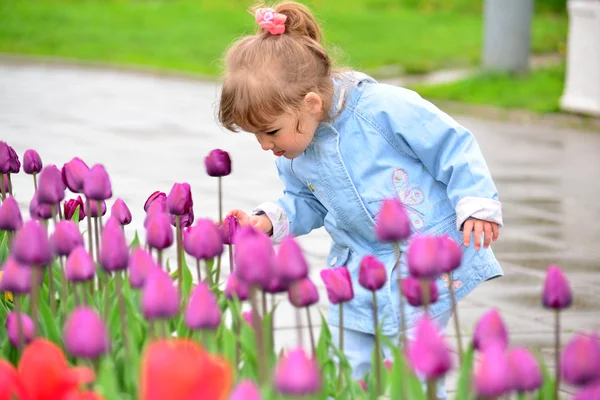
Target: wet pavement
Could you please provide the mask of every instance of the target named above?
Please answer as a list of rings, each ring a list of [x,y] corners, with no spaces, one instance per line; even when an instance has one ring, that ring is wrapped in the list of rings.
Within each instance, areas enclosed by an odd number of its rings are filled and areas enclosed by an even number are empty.
[[[217,181],[205,174],[203,160],[211,149],[220,148],[229,152],[233,160],[233,174],[223,180],[225,210],[236,208],[248,210],[263,201],[278,198],[282,189],[273,164],[273,157],[262,151],[251,135],[230,133],[217,126],[215,111],[218,86],[214,83],[96,69],[33,65],[0,62],[0,138],[13,146],[21,156],[28,147],[38,150],[44,162],[61,165],[77,155],[90,164],[103,163],[111,176],[114,193],[130,206],[135,221],[126,230],[131,239],[136,228],[142,235],[143,205],[148,195],[157,189],[168,192],[174,182],[188,181],[193,189],[195,217],[217,218]],[[494,249],[505,270],[506,277],[483,284],[460,304],[459,314],[464,335],[470,335],[477,319],[493,306],[499,308],[509,328],[513,345],[531,346],[553,367],[553,314],[540,306],[540,292],[546,268],[551,262],[562,266],[570,279],[575,295],[574,306],[563,314],[562,341],[566,341],[577,331],[589,332],[600,328],[600,247],[597,243],[600,233],[600,185],[596,179],[600,167],[600,134],[596,133],[505,122],[496,122],[457,116],[459,121],[474,132],[495,178],[503,204],[505,226]],[[321,228],[300,240],[312,266],[311,274],[321,291],[321,304],[313,310],[313,321],[319,321],[318,313],[327,309],[326,296],[317,272],[325,263],[329,242],[326,232]],[[284,301],[276,316],[277,344],[292,346],[297,339],[291,307]],[[17,198],[24,208],[34,192],[31,177],[20,173],[13,180]],[[448,329],[449,344],[455,345],[453,329]],[[454,379],[450,378],[447,384],[452,391]]]

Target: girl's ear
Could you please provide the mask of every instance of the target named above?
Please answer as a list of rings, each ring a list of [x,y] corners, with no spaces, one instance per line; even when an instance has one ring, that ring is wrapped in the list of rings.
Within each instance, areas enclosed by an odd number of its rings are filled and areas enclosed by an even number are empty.
[[[304,103],[310,113],[314,115],[321,115],[323,111],[323,101],[320,95],[314,92],[310,92],[305,95],[304,99]]]

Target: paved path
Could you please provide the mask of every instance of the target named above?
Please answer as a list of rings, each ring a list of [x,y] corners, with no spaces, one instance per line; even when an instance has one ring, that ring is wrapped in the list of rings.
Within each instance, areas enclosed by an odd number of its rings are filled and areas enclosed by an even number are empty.
[[[217,86],[212,83],[101,70],[0,63],[0,139],[9,142],[21,156],[28,147],[37,149],[45,162],[60,165],[78,155],[90,164],[102,162],[112,177],[114,193],[125,200],[132,210],[134,223],[128,227],[128,234],[141,227],[144,213],[142,206],[148,195],[155,190],[169,191],[174,182],[188,181],[192,186],[196,217],[217,218],[216,181],[205,174],[203,159],[212,148],[221,148],[232,154],[234,174],[224,179],[225,209],[235,208],[250,209],[264,200],[278,198],[282,188],[275,171],[272,156],[262,151],[250,135],[229,133],[218,126],[215,116]],[[556,263],[564,267],[575,291],[574,306],[564,314],[562,339],[566,342],[574,331],[600,329],[600,273],[600,247],[597,243],[600,236],[600,186],[596,177],[600,168],[600,137],[597,133],[486,121],[458,116],[459,121],[474,132],[489,163],[503,202],[505,226],[494,248],[506,272],[506,277],[484,284],[461,303],[459,313],[465,334],[469,335],[477,319],[491,307],[499,308],[510,330],[513,344],[530,346],[539,351],[552,366],[553,314],[540,306],[540,291],[547,264]],[[322,301],[315,314],[327,307],[325,293],[317,274],[325,259],[329,241],[326,233],[321,229],[301,239],[312,266],[312,274],[320,288]],[[284,303],[277,315],[278,344],[288,346],[296,342],[293,313]],[[23,205],[31,198],[33,190],[29,175],[20,174],[13,179],[17,197]]]

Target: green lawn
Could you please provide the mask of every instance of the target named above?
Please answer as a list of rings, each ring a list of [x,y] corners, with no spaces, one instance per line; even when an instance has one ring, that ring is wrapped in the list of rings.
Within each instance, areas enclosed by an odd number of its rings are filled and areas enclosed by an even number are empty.
[[[90,0],[84,1],[0,0],[0,52],[56,56],[86,60],[145,66],[216,76],[220,69],[219,60],[227,46],[236,38],[254,30],[254,19],[244,11],[254,2],[239,0]],[[472,65],[479,61],[481,51],[483,26],[480,11],[457,11],[475,2],[471,0],[453,0],[457,8],[434,7],[444,1],[406,0],[412,7],[402,6],[402,0],[312,0],[306,2],[322,22],[328,44],[341,64],[369,72],[381,66],[399,65],[409,72],[427,72],[436,69]],[[567,25],[567,16],[537,13],[533,27],[533,52],[556,52],[564,47]]]

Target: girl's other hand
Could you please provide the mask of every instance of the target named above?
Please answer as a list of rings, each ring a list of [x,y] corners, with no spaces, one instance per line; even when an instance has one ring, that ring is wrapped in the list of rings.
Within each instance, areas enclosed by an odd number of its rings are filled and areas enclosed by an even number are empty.
[[[480,250],[481,246],[481,235],[484,234],[484,238],[483,247],[487,249],[489,247],[491,240],[496,241],[499,236],[499,229],[498,224],[493,222],[473,218],[466,221],[463,226],[463,242],[465,246],[470,246],[471,233],[474,233],[474,246],[476,250]]]
[[[272,235],[273,227],[271,222],[269,218],[265,215],[249,215],[241,210],[235,209],[230,211],[227,215],[231,215],[236,217],[241,226],[247,226],[249,225],[266,233],[270,236]]]

